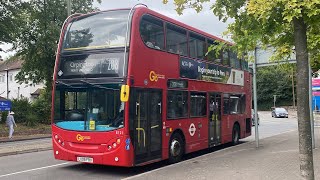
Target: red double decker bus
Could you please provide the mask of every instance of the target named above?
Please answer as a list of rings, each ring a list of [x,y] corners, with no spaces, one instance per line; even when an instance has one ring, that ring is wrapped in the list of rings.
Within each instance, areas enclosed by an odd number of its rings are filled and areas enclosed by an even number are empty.
[[[167,159],[171,162],[178,162],[184,154],[231,142],[236,145],[240,139],[251,135],[251,80],[246,61],[237,58],[236,54],[225,50],[219,54],[212,52],[206,54],[208,47],[222,40],[216,37],[160,14],[145,7],[137,7],[132,9],[111,10],[82,15],[73,15],[67,19],[62,29],[57,54],[54,75],[52,114],[52,122],[53,152],[56,159],[89,163],[128,167],[142,165]]]

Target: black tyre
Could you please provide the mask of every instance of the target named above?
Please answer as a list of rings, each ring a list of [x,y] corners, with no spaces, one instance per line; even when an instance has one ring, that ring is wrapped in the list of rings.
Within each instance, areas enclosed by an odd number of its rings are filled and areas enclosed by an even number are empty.
[[[180,134],[178,133],[176,133],[172,135],[169,145],[169,163],[175,163],[180,161],[185,151],[184,146],[185,148],[183,140]]]
[[[235,145],[239,144],[240,134],[240,129],[238,125],[236,123],[233,128],[232,135],[232,144]]]

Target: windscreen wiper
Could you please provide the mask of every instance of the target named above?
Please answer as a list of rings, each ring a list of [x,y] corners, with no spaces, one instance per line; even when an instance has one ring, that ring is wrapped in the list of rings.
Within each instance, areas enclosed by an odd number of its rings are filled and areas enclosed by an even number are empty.
[[[61,84],[72,88],[72,86],[68,84],[61,81],[56,80],[55,82],[59,84]]]

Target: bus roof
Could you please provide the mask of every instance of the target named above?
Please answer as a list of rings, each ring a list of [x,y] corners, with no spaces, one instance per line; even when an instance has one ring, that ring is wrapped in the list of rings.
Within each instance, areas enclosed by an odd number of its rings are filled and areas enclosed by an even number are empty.
[[[148,8],[144,7],[140,7],[136,8],[137,13],[138,11],[142,11],[143,13],[147,13],[155,16],[161,19],[166,21],[184,28],[191,31],[196,32],[202,35],[208,37],[206,38],[211,38],[219,41],[227,43],[228,45],[232,45],[234,44],[230,42],[218,37],[203,31],[193,27],[181,22],[164,15],[154,11]]]
[[[211,39],[217,40],[221,42],[224,42],[229,45],[234,45],[234,44],[230,42],[218,37],[203,31],[193,27],[181,22],[169,17],[152,10],[146,7],[142,6],[135,8],[136,13],[137,12],[140,12],[144,14],[147,13],[157,17],[163,20],[179,26],[184,28],[190,31],[196,32],[208,38],[213,38]],[[99,11],[92,12],[87,14],[83,14],[79,16],[74,17],[73,19],[77,19],[77,18],[101,12],[113,11],[118,10],[130,10],[130,8],[120,8],[118,9],[111,9],[107,10]]]

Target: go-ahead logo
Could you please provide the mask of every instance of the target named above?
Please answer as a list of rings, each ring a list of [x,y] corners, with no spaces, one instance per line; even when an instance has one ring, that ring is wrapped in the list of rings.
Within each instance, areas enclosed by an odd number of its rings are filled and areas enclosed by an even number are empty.
[[[83,136],[79,134],[77,134],[76,137],[77,141],[84,141],[85,139],[88,140],[92,138],[89,136]]]
[[[156,72],[154,71],[150,71],[149,76],[150,81],[154,81],[157,82],[159,78],[160,79],[165,79],[165,76],[164,75],[156,74]]]

